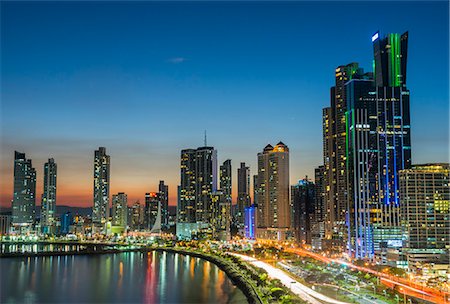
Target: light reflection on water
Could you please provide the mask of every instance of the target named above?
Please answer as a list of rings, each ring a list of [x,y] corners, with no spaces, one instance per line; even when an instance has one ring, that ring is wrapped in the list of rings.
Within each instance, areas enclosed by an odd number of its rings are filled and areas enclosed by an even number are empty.
[[[0,303],[157,303],[246,303],[245,296],[228,278],[218,267],[211,263],[197,258],[170,253],[151,252],[147,253],[129,252],[117,254],[43,257],[23,258],[0,258]]]

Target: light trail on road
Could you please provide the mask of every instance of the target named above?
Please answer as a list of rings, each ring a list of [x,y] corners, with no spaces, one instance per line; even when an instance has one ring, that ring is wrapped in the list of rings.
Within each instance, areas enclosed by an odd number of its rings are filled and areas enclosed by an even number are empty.
[[[422,287],[424,290],[413,287],[414,283],[402,278],[397,278],[393,279],[393,277],[381,272],[376,271],[372,269],[351,264],[347,262],[336,259],[329,258],[306,250],[297,248],[295,249],[290,248],[286,248],[284,251],[300,255],[306,255],[325,263],[335,263],[347,266],[347,267],[358,270],[364,272],[370,273],[380,278],[382,282],[387,282],[393,285],[401,286],[403,288],[397,291],[407,295],[412,296],[436,303],[449,303],[445,299],[445,294],[443,295],[437,291],[430,289],[432,288]]]
[[[267,271],[268,275],[272,278],[279,279],[283,285],[290,289],[296,295],[312,304],[320,304],[324,302],[332,304],[349,304],[349,303],[336,300],[328,297],[304,285],[292,278],[287,274],[283,271],[268,264],[264,262],[248,256],[234,253],[228,253],[235,256],[236,256],[249,263],[255,266],[263,269]]]

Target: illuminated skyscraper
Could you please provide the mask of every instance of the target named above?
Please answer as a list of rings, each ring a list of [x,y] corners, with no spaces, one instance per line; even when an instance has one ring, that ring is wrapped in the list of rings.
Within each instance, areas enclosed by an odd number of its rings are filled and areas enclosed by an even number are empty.
[[[169,228],[169,216],[168,195],[168,185],[164,185],[164,181],[160,181],[159,184],[159,191],[158,193],[159,199],[161,203],[161,213],[162,217],[161,219],[161,223],[164,228]]]
[[[347,104],[348,110],[346,114],[347,132],[346,148],[347,154],[346,159],[348,179],[347,184],[347,232],[347,250],[349,255],[358,259],[373,258],[374,250],[374,244],[373,233],[375,225],[379,225],[381,216],[378,208],[377,191],[378,157],[377,134],[377,119],[376,108],[377,104],[374,91],[374,85],[371,73],[363,74],[361,70],[346,84],[347,92]]]
[[[160,201],[157,193],[155,192],[151,192],[149,193],[145,193],[145,211],[144,222],[144,226],[146,230],[150,231],[154,225],[156,223],[158,214],[158,210],[160,207]]]
[[[127,221],[128,211],[127,198],[127,194],[123,193],[124,192],[120,192],[117,194],[112,196],[112,225],[115,226],[120,226],[126,228],[128,223]]]
[[[227,159],[220,167],[220,190],[213,194],[213,200],[216,200],[216,202],[212,201],[216,210],[212,217],[218,221],[217,230],[218,232],[217,239],[226,241],[231,239],[231,233],[230,229],[231,223],[232,192],[232,171],[231,160]]]
[[[143,224],[143,220],[144,212],[139,200],[132,205],[131,218],[131,225],[130,225],[132,229],[137,230],[141,229]]]
[[[401,224],[404,228],[405,240],[403,251],[407,258],[409,269],[415,272],[424,268],[425,264],[449,264],[450,236],[450,167],[448,163],[445,164],[435,164],[413,165],[411,169],[402,170],[399,172],[400,196],[400,212]]]
[[[201,147],[196,150],[196,178],[195,182],[196,190],[196,208],[195,213],[197,222],[206,224],[211,222],[212,214],[211,194],[217,191],[217,151],[212,147]]]
[[[226,202],[230,204],[231,207],[232,201],[232,170],[231,161],[232,160],[228,159],[220,166],[220,189],[224,196]]]
[[[346,228],[347,186],[346,147],[346,127],[345,114],[347,109],[345,83],[351,79],[358,69],[358,63],[351,63],[347,65],[338,66],[335,71],[335,86],[330,90],[331,103],[330,107],[323,109],[323,148],[327,195],[326,198],[326,208],[327,212],[325,221],[326,237],[329,241],[328,246],[335,250],[342,250],[344,247],[344,242],[347,233]]]
[[[291,186],[291,222],[292,222],[291,226],[293,230],[295,238],[300,244],[311,244],[311,225],[314,220],[315,187],[314,183],[310,181],[306,178],[298,181],[298,184]]]
[[[402,236],[399,215],[400,202],[399,197],[399,186],[398,171],[411,168],[410,104],[409,99],[409,91],[406,87],[406,79],[408,32],[401,34],[388,34],[383,40],[377,32],[372,38],[374,50],[374,71],[376,89],[375,90],[377,125],[378,175],[377,173],[378,195],[378,208],[380,209],[381,225],[374,225],[374,245],[377,262],[385,263],[386,250],[390,248],[400,248]]]
[[[252,206],[246,207],[244,213],[244,234],[245,238],[250,239],[255,239],[256,235],[257,221],[257,209],[253,204]]]
[[[211,198],[213,211],[211,221],[213,232],[213,238],[223,241],[227,241],[231,239],[231,233],[230,229],[231,219],[231,202],[227,200],[227,196],[221,191],[217,191],[211,194]]]
[[[280,142],[274,147],[269,144],[264,148],[263,152],[258,153],[258,191],[257,195],[258,207],[258,227],[257,234],[259,238],[280,239],[285,239],[288,232],[291,227],[290,213],[289,186],[289,149],[284,143]]]
[[[196,149],[186,149],[181,151],[181,182],[179,192],[179,204],[177,210],[178,213],[177,220],[178,223],[196,223],[195,215],[196,187]]]
[[[56,223],[56,201],[57,179],[57,165],[53,158],[49,158],[47,163],[44,164],[44,169],[43,192],[41,202],[41,227],[44,233],[55,233]]]
[[[180,238],[190,238],[192,233],[201,229],[211,227],[213,212],[213,207],[211,195],[217,191],[217,151],[212,147],[204,146],[197,149],[185,149],[181,151],[181,180],[179,192],[178,217],[177,220],[177,236]]]
[[[18,231],[22,228],[30,228],[34,221],[35,217],[35,204],[36,182],[36,172],[32,165],[31,159],[26,159],[25,154],[15,151],[14,170],[14,191],[12,203],[12,223]]]
[[[238,181],[237,179],[238,185],[237,208],[237,220],[239,228],[244,228],[244,221],[245,209],[251,205],[250,192],[250,169],[246,166],[244,162],[240,162],[240,168],[237,169]]]
[[[325,174],[325,166],[321,165],[315,169],[315,191],[314,210],[314,214],[313,221],[311,224],[311,244],[313,250],[322,250],[322,244],[325,237],[325,206],[327,191],[326,193]]]
[[[94,224],[103,224],[108,221],[110,204],[109,203],[110,181],[110,156],[106,154],[106,148],[102,147],[95,151],[94,166],[94,202],[92,218]]]
[[[358,258],[375,258],[378,263],[387,263],[387,250],[399,250],[402,245],[402,231],[399,218],[399,209],[400,205],[398,172],[411,166],[409,95],[406,85],[407,32],[402,35],[390,34],[382,40],[377,32],[372,38],[374,46],[374,63],[375,77],[370,73],[363,74],[362,69],[356,70],[345,84],[346,111],[345,115],[346,129],[346,144],[347,204],[347,247],[349,255]]]
[[[70,233],[70,226],[72,226],[74,222],[74,219],[72,213],[69,211],[61,215],[61,234],[65,235],[69,233]]]

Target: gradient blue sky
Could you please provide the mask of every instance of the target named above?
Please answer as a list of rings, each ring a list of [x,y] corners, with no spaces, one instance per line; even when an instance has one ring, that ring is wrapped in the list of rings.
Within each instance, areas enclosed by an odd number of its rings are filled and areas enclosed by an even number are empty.
[[[339,65],[357,61],[367,70],[371,70],[372,54],[371,35],[379,29],[381,33],[409,31],[408,86],[411,92],[411,114],[413,163],[448,161],[449,69],[449,2],[380,2],[164,2],[1,2],[1,138],[0,205],[8,206],[12,197],[13,151],[18,150],[26,153],[38,171],[38,199],[42,190],[42,166],[48,157],[54,157],[58,165],[58,204],[92,205],[92,172],[94,149],[104,145],[111,156],[111,193],[122,191],[129,193],[129,200],[143,199],[145,192],[156,191],[159,179],[169,181],[171,204],[176,204],[176,186],[179,182],[179,153],[182,148],[202,146],[204,129],[208,131],[208,144],[217,147],[219,162],[232,158],[234,183],[239,162],[244,161],[250,165],[252,174],[256,173],[256,154],[268,143],[276,144],[280,139],[290,147],[291,183],[307,175],[313,178],[314,168],[322,163],[322,141],[321,110],[329,104],[329,90],[334,81],[334,68]]]

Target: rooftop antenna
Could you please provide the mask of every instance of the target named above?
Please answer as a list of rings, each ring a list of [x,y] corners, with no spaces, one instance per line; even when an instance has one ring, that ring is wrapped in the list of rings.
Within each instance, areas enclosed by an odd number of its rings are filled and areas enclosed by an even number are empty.
[[[206,148],[207,144],[207,134],[205,129],[204,134],[204,145]]]

